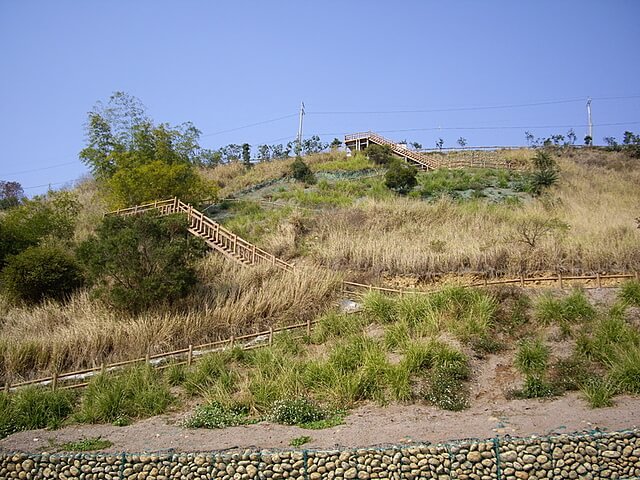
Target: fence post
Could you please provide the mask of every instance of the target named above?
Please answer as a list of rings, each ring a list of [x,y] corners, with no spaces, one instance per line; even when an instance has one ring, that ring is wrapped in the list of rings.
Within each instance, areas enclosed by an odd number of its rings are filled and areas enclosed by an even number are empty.
[[[148,349],[147,352],[145,355],[145,363],[148,364],[150,363],[150,355]]]
[[[9,394],[8,393],[10,392],[11,382],[7,380],[5,383],[4,388],[5,393]]]
[[[269,346],[272,346],[273,342],[273,327],[269,327],[269,333],[268,342]]]
[[[191,366],[192,365],[193,357],[193,346],[191,343],[189,346],[187,361],[187,366]]]
[[[560,289],[563,289],[563,283],[562,272],[560,272],[558,273],[558,277],[559,285]]]
[[[106,365],[104,361],[101,364],[101,374],[104,374],[106,371]]]
[[[524,274],[522,274],[521,273],[520,278],[521,287],[525,287],[525,281]]]
[[[57,370],[53,372],[52,377],[52,390],[55,391],[57,390],[58,379],[58,375]]]
[[[230,344],[230,348],[233,349],[235,344],[235,337],[236,336],[232,335],[229,340]]]
[[[597,284],[598,288],[601,288],[602,284],[601,286],[601,279],[599,271],[598,273],[597,271],[596,276]]]
[[[311,319],[309,316],[307,319],[307,323],[306,328],[307,336],[310,336],[311,332]]]

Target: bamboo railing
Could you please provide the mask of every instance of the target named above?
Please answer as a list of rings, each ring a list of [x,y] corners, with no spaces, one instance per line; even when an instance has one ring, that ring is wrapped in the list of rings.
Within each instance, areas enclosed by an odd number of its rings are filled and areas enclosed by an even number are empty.
[[[131,216],[151,211],[157,211],[162,215],[166,215],[178,213],[186,215],[189,221],[188,231],[195,236],[201,238],[211,247],[228,257],[242,264],[248,265],[267,264],[275,266],[286,271],[293,271],[293,265],[282,260],[270,253],[245,240],[211,219],[192,206],[175,197],[172,199],[164,200],[109,212],[105,215]]]

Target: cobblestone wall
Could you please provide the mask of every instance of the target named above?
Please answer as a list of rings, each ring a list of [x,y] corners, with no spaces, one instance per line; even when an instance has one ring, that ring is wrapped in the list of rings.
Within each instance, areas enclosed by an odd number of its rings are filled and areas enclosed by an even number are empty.
[[[480,480],[503,479],[507,480],[526,479],[625,479],[640,478],[640,430],[623,432],[524,438],[498,438],[486,441],[455,442],[450,444],[326,451],[259,452],[251,451],[234,454],[90,454],[36,455],[24,453],[12,453],[0,455],[0,478],[37,479],[129,479],[133,480],[206,479],[294,479],[298,480],[387,478],[394,479],[475,479]]]

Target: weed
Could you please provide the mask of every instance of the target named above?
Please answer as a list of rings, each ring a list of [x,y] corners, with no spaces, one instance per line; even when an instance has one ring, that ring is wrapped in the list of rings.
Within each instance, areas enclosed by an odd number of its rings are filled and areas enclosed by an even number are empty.
[[[250,423],[246,407],[237,404],[229,406],[216,402],[212,402],[207,404],[196,407],[194,413],[183,422],[183,426],[187,428],[202,428],[215,429],[224,428],[232,426],[243,425]]]
[[[185,366],[182,364],[178,364],[174,363],[169,365],[165,371],[165,376],[169,385],[173,386],[177,386],[182,384],[186,381],[187,377],[187,372]]]
[[[112,442],[106,439],[99,437],[93,437],[91,438],[84,438],[80,440],[74,442],[70,442],[62,444],[58,447],[63,451],[68,452],[82,452],[89,451],[102,450],[110,447],[114,444]]]
[[[521,373],[529,377],[536,377],[544,373],[548,366],[550,351],[549,347],[544,344],[541,340],[537,339],[527,339],[520,342],[518,350],[515,357],[515,365]]]
[[[296,448],[306,444],[307,443],[308,443],[313,439],[309,436],[302,436],[294,438],[289,442],[289,445]]]
[[[494,354],[500,352],[504,347],[502,343],[494,336],[490,335],[484,335],[480,336],[474,336],[470,338],[469,344],[475,353],[482,359],[486,354]]]
[[[615,384],[609,379],[594,376],[584,381],[580,386],[580,390],[591,408],[599,408],[612,406],[613,404],[612,398],[616,394],[617,388]]]
[[[522,389],[516,393],[516,397],[525,399],[536,398],[542,398],[554,396],[555,392],[552,385],[545,381],[543,377],[537,374],[530,374],[526,375],[524,384]]]
[[[396,316],[396,300],[389,296],[375,291],[366,294],[363,301],[363,308],[365,313],[374,321],[380,323],[389,323],[395,320]]]
[[[595,316],[595,311],[586,298],[583,291],[575,289],[570,295],[562,299],[557,299],[547,295],[543,296],[536,305],[535,310],[535,316],[542,324],[547,325],[554,323],[558,323],[563,324],[563,322],[575,323],[579,321],[585,321],[590,320]]]
[[[467,390],[460,380],[447,371],[442,369],[435,369],[435,371],[429,379],[429,383],[423,394],[426,401],[442,409],[453,411],[459,411],[468,408],[469,403]]]
[[[274,402],[269,415],[269,420],[279,424],[292,425],[307,424],[311,422],[315,422],[327,418],[327,412],[315,403],[305,398],[296,398],[298,399],[281,400]]]
[[[312,430],[318,430],[330,428],[340,425],[344,424],[344,419],[345,415],[343,411],[338,411],[324,419],[308,422],[300,423],[298,426],[305,429]]]
[[[575,354],[568,358],[557,360],[550,368],[550,382],[554,389],[560,392],[578,390],[583,383],[591,376],[592,369],[584,357]]]
[[[640,280],[630,280],[622,284],[618,296],[621,301],[628,305],[640,307]]]
[[[411,332],[408,323],[404,321],[400,321],[391,324],[385,329],[384,342],[387,349],[392,350],[405,347],[407,342],[409,341]]]

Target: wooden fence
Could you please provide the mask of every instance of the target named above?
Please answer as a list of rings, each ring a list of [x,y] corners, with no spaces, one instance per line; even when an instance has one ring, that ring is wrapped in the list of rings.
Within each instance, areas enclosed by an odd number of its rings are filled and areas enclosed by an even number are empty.
[[[87,379],[98,374],[131,365],[143,363],[151,365],[161,370],[173,365],[190,365],[205,353],[238,347],[246,350],[273,345],[274,334],[304,328],[309,336],[316,321],[309,319],[305,322],[266,330],[198,345],[193,345],[177,350],[152,354],[137,358],[64,373],[54,372],[51,376],[16,383],[6,382],[4,388],[6,392],[14,391],[20,388],[37,385],[50,386],[54,389],[72,389],[86,387],[89,383]],[[476,282],[459,285],[464,288],[503,285],[513,285],[524,288],[529,285],[544,282],[556,282],[561,289],[577,281],[595,283],[585,288],[603,288],[603,282],[639,279],[639,272],[634,273],[602,275],[598,273],[593,275],[569,276],[560,273],[554,276],[540,277],[530,277],[522,276],[518,278],[490,280],[486,279]],[[391,294],[407,295],[416,294],[431,294],[443,288],[428,290],[407,290],[369,285],[355,282],[342,281],[343,293],[358,295],[373,291]]]

